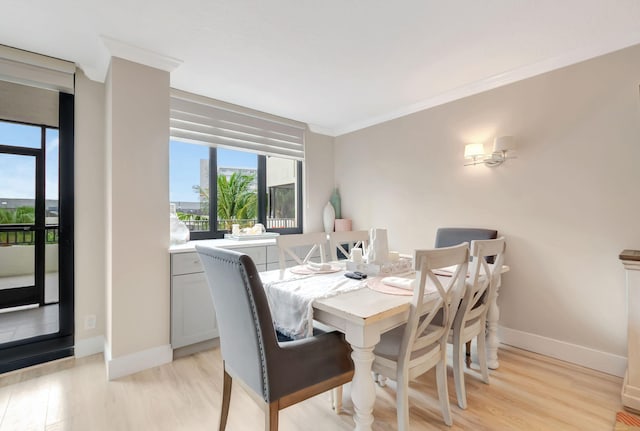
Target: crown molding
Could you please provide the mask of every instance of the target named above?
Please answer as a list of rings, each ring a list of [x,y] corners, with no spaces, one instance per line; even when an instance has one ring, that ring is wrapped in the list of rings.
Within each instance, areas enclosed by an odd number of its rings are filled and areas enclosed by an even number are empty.
[[[152,51],[137,47],[109,37],[102,35],[99,37],[112,57],[117,57],[164,71],[171,72],[183,63],[183,61],[172,57],[163,55]]]
[[[337,136],[334,129],[328,128],[314,124],[308,124],[309,130],[314,133],[328,136],[333,137]]]
[[[335,137],[362,129],[460,99],[539,75],[613,52],[635,45],[640,44],[640,30],[638,32],[618,38],[612,39],[584,48],[574,50],[562,55],[554,57],[535,63],[508,71],[458,87],[446,92],[384,114],[332,129],[325,129],[329,135]]]

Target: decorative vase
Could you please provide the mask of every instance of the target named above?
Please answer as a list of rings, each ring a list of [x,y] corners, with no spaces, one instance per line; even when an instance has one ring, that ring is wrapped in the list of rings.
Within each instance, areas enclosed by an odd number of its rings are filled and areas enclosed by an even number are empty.
[[[336,219],[340,219],[342,218],[341,209],[341,199],[338,190],[338,188],[335,188],[330,198],[330,201],[335,211],[335,217]]]
[[[177,216],[175,204],[170,204],[170,245],[176,245],[183,244],[189,241],[190,237],[190,232],[185,223],[180,220]]]
[[[367,256],[367,263],[382,264],[388,260],[389,253],[388,248],[387,229],[383,229],[371,228],[369,234],[369,244]]]
[[[335,218],[335,211],[333,205],[328,201],[323,210],[323,223],[325,232],[328,233],[333,231]]]

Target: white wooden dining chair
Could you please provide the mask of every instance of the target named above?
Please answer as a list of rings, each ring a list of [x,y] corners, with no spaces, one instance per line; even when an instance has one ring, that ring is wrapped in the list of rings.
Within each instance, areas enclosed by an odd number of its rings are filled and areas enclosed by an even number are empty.
[[[366,256],[366,249],[368,245],[369,237],[369,232],[366,230],[362,230],[358,231],[341,231],[329,233],[329,237],[330,257],[333,262],[339,260],[338,253],[339,250],[347,259],[349,256],[350,250],[358,247],[363,249],[363,256]],[[345,249],[345,243],[347,246]]]
[[[298,265],[304,265],[311,261],[312,258],[319,258],[321,264],[326,262],[326,254],[327,234],[324,232],[311,233],[280,235],[275,239],[279,250],[279,260],[280,278],[283,279],[287,265],[287,258],[291,259]],[[332,405],[337,414],[342,410],[342,386],[338,386],[331,391]],[[314,334],[331,331],[331,328],[314,321]],[[299,257],[304,254],[304,258]]]
[[[473,258],[467,281],[468,285],[461,304],[456,313],[448,341],[453,344],[453,363],[455,387],[459,407],[463,409],[467,408],[466,393],[464,378],[464,346],[475,338],[476,342],[478,359],[483,382],[489,384],[489,375],[485,343],[486,335],[486,321],[489,305],[499,284],[506,246],[505,239],[501,238],[492,240],[479,240],[471,241],[471,254]],[[488,264],[489,259],[493,261],[493,265]]]
[[[429,250],[415,250],[416,283],[410,307],[408,323],[381,335],[381,339],[374,349],[374,360],[372,368],[375,374],[397,381],[397,418],[399,431],[409,431],[409,407],[408,398],[409,382],[435,366],[438,394],[444,421],[448,425],[452,425],[452,421],[448,393],[446,369],[446,351],[447,339],[455,311],[465,291],[465,282],[469,259],[469,248],[467,243],[456,246]],[[451,277],[437,277],[433,271],[446,267],[454,267]],[[443,317],[441,324],[436,325],[432,324],[433,318],[440,313]]]
[[[463,242],[470,244],[471,241],[476,240],[481,240],[494,239],[498,238],[498,231],[494,229],[484,228],[450,227],[442,227],[437,229],[436,233],[435,248],[446,247],[459,244]],[[471,364],[471,345],[469,341],[466,346],[466,351],[467,363]],[[493,263],[493,257],[489,257],[487,260],[489,264]]]
[[[320,263],[326,262],[326,254],[327,234],[324,232],[317,232],[313,233],[309,233],[285,235],[280,235],[276,237],[276,241],[279,251],[279,269],[282,277],[287,266],[287,260],[293,260],[296,265],[303,265],[308,263],[313,258],[319,259]]]

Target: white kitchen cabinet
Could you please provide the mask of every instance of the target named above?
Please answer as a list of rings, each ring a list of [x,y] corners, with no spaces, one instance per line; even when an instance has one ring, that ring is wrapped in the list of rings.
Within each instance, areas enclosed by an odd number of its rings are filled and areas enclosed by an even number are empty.
[[[190,274],[176,275],[172,276],[171,309],[171,344],[174,349],[217,337],[218,333],[214,306],[204,272]]]
[[[215,314],[215,308],[211,296],[204,271],[198,255],[194,250],[195,241],[185,245],[170,248],[171,264],[171,344],[173,349],[184,347],[215,338],[219,336]],[[273,240],[269,242],[261,241],[257,244],[238,243],[222,240],[208,240],[203,242],[208,244],[232,249],[249,255],[256,265],[258,271],[264,271],[268,269],[277,269],[278,261],[277,248]]]

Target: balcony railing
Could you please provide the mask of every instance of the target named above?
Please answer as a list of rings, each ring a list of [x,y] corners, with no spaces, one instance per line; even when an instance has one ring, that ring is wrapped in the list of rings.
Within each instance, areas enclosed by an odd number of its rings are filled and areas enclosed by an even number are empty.
[[[267,218],[266,229],[272,229],[295,228],[297,223],[296,218]],[[257,219],[235,219],[231,220],[218,220],[218,231],[231,231],[231,224],[239,224],[241,228],[250,227],[257,223]],[[182,220],[190,231],[209,231],[209,220],[196,220],[193,219],[189,220]]]
[[[35,232],[30,230],[16,229],[6,230],[0,231],[0,246],[23,245],[35,245]],[[59,227],[47,227],[45,230],[45,242],[48,244],[56,244],[59,240]]]

